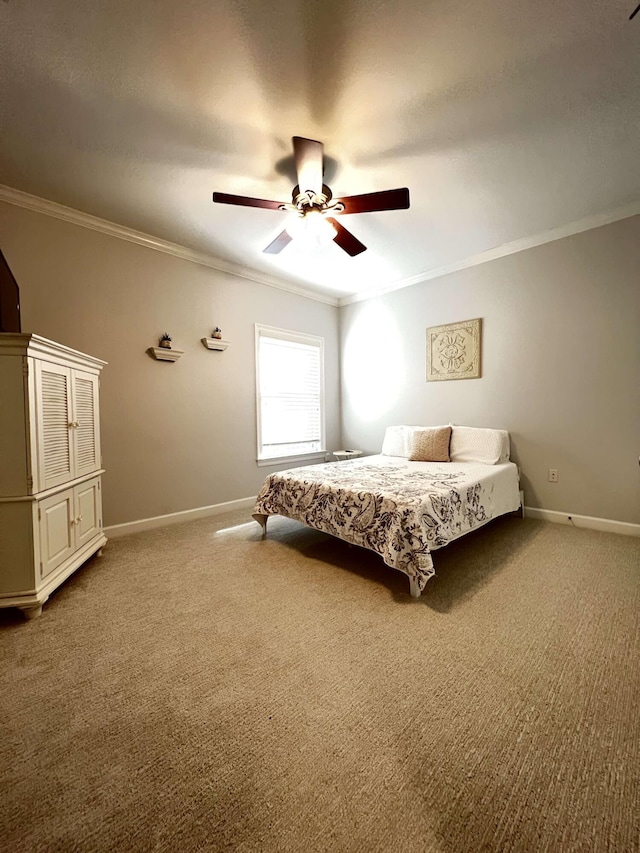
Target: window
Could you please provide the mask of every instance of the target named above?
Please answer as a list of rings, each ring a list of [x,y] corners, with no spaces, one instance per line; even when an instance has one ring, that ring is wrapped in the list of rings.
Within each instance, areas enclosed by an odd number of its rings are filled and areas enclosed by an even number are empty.
[[[258,442],[258,461],[310,454],[321,454],[325,451],[324,413],[323,338],[288,331],[256,324],[256,374]]]

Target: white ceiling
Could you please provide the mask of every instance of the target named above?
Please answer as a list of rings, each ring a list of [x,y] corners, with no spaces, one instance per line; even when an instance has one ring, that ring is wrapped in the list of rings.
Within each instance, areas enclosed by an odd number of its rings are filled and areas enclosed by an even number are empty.
[[[0,183],[212,256],[323,294],[342,297],[418,280],[499,247],[605,216],[616,218],[640,201],[640,15],[629,21],[637,0],[431,0],[30,0],[0,1]],[[333,244],[313,252],[292,244],[276,257],[261,251],[284,226],[286,213],[212,204],[212,190],[289,201],[293,184],[291,138],[294,134],[321,140],[325,146],[325,179],[337,197],[408,185],[412,196],[410,210],[344,216],[341,220],[369,249],[352,259]]]

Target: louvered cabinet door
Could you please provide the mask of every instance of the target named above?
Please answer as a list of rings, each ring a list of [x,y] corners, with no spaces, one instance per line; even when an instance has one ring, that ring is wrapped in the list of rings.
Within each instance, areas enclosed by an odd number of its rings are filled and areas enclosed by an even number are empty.
[[[74,469],[73,477],[79,477],[97,470],[101,467],[101,461],[98,414],[98,375],[73,370],[71,375],[72,385],[72,400],[73,424],[71,437]]]
[[[73,476],[73,461],[71,441],[72,423],[71,392],[71,369],[48,362],[36,362],[36,389],[37,401],[36,410],[38,443],[39,449],[38,458],[40,491],[69,481]]]

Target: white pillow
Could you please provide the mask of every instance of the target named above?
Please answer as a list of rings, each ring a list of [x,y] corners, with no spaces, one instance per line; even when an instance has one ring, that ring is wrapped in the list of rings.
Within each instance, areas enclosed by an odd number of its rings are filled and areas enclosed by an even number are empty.
[[[427,429],[441,429],[448,425],[442,425],[426,427],[422,426],[397,425],[387,427],[385,433],[381,453],[383,455],[404,457],[408,459],[412,451],[412,447],[413,437],[416,431]]]
[[[402,457],[408,458],[411,450],[411,440],[415,427],[403,425],[388,426],[386,429],[381,452],[382,455]]]
[[[498,464],[509,460],[510,450],[509,433],[504,430],[484,428],[476,428],[460,426],[452,426],[452,430],[450,446],[450,457],[452,462],[479,462],[487,464]]]

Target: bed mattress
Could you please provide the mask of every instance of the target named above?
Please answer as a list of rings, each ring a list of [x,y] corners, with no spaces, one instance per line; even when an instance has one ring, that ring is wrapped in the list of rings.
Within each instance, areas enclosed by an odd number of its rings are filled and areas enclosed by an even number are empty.
[[[406,574],[410,579],[412,593],[419,595],[434,572],[431,552],[502,514],[517,510],[520,504],[518,470],[512,461],[499,464],[413,462],[404,458],[381,455],[291,469],[271,474],[266,480],[254,507],[254,517],[266,526],[266,516],[279,514],[380,554],[386,564]]]

